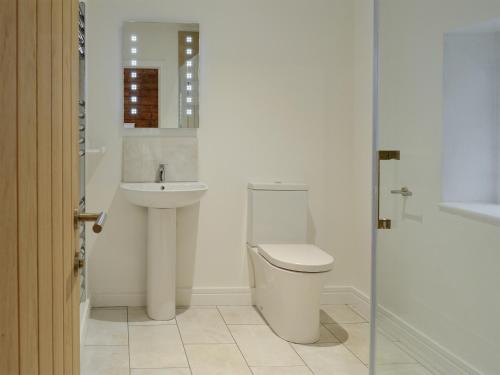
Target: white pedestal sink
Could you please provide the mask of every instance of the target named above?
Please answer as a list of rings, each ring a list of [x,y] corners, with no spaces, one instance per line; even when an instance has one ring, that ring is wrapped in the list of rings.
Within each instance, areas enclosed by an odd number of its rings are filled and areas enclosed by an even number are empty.
[[[122,183],[120,186],[126,197],[131,203],[148,209],[147,261],[147,312],[150,318],[157,320],[169,320],[175,317],[176,266],[176,208],[191,205],[199,201],[208,188],[206,184],[198,182],[168,182],[166,183]]]

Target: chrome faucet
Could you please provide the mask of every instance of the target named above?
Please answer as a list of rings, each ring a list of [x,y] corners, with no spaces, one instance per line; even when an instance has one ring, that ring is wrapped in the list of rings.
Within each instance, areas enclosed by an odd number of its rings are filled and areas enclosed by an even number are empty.
[[[157,182],[163,183],[166,182],[166,172],[167,164],[163,163],[161,163],[159,164],[158,173]]]

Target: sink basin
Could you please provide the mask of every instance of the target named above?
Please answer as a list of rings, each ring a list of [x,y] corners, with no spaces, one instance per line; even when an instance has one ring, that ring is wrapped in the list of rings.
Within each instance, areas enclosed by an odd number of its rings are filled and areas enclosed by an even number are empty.
[[[191,205],[199,201],[208,188],[206,184],[198,182],[168,182],[166,183],[122,183],[120,187],[128,201],[135,205],[147,208],[148,213],[147,234],[147,313],[153,320],[170,320],[175,317],[176,303],[176,208]]]
[[[198,182],[167,182],[165,183],[122,183],[121,188],[130,202],[138,206],[162,209],[171,208],[176,208],[191,205],[199,201],[208,188],[206,184]]]

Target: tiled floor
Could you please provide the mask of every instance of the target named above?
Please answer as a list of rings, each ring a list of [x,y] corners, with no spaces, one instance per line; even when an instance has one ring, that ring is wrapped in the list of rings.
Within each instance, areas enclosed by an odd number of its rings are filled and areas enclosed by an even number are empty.
[[[367,375],[369,352],[369,323],[348,305],[324,305],[321,312],[321,337],[318,343],[311,345],[291,344],[276,336],[252,306],[204,306],[178,309],[176,319],[169,321],[152,321],[146,316],[144,308],[98,308],[91,311],[82,361],[82,375],[261,375]],[[393,342],[381,335],[380,343],[384,353],[377,361],[382,364],[378,373],[382,375],[431,375]]]

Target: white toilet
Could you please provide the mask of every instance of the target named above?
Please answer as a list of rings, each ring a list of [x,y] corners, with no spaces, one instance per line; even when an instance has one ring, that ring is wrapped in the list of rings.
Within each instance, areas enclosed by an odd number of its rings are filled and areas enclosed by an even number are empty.
[[[272,329],[285,340],[297,343],[313,343],[319,339],[320,331],[320,295],[327,273],[331,271],[334,261],[333,257],[314,245],[307,244],[308,194],[308,186],[301,184],[279,183],[250,183],[248,187],[249,191],[248,212],[248,248],[255,271],[256,305]]]

